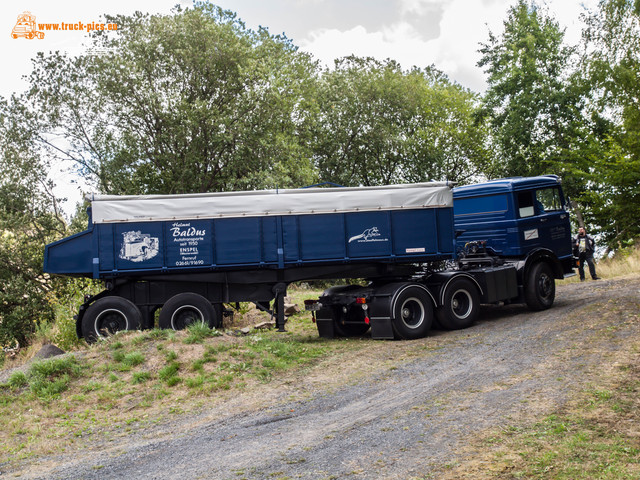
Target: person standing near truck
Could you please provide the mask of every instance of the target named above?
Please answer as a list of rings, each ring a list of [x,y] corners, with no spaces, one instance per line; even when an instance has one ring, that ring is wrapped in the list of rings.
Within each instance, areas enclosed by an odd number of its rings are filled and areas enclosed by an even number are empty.
[[[596,273],[595,263],[593,256],[595,248],[595,241],[591,236],[587,235],[584,227],[580,227],[577,235],[574,240],[574,250],[579,259],[578,269],[579,271],[580,281],[585,281],[584,263],[587,262],[590,274],[593,280],[598,280],[599,278]]]

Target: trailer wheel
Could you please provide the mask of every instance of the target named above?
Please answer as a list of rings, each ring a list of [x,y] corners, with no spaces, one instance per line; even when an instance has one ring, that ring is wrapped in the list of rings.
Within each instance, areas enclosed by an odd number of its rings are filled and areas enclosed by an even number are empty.
[[[112,335],[119,331],[130,330],[134,330],[139,328],[142,320],[142,315],[137,306],[125,298],[114,296],[100,298],[88,307],[88,308],[82,319],[82,326],[81,324],[82,335],[88,343],[94,343],[100,338]]]
[[[540,262],[533,265],[529,272],[524,290],[525,290],[525,300],[528,307],[532,310],[536,311],[548,309],[553,305],[555,297],[555,282],[552,270],[547,262]]]
[[[160,311],[158,322],[160,328],[165,329],[181,330],[192,324],[200,323],[211,328],[219,327],[221,319],[212,305],[209,301],[200,295],[193,293],[182,293],[174,296],[167,301],[163,306]]]
[[[402,339],[410,340],[425,337],[430,330],[433,320],[433,305],[429,296],[421,287],[409,286],[402,290],[396,298],[394,303],[392,325],[395,336]]]
[[[477,288],[472,281],[467,278],[455,278],[447,285],[444,297],[443,305],[438,309],[436,313],[438,324],[446,329],[453,330],[466,328],[472,325],[478,316],[479,308],[479,296]]]

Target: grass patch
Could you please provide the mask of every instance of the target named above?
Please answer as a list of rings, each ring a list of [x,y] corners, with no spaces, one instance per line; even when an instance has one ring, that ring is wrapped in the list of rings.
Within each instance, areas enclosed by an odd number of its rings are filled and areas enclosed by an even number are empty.
[[[158,372],[158,377],[163,381],[169,386],[173,386],[177,384],[181,381],[177,374],[180,368],[180,364],[175,361],[171,361]]]
[[[571,480],[579,479],[628,480],[640,478],[640,437],[636,431],[640,421],[640,359],[633,365],[626,365],[618,370],[624,372],[622,379],[610,388],[586,390],[570,405],[530,425],[513,425],[493,434],[477,447],[479,451],[486,450],[487,445],[495,446],[494,452],[485,454],[481,464],[492,466],[480,472],[464,464],[442,478],[471,479],[518,478],[535,479]]]
[[[200,323],[195,323],[188,326],[186,330],[187,330],[187,336],[184,341],[185,344],[191,344],[202,343],[205,339],[224,335],[221,332],[215,329],[212,329],[207,326]]]
[[[167,362],[171,362],[177,359],[178,358],[178,354],[174,351],[172,350],[167,352],[166,351],[165,357]]]
[[[147,382],[151,377],[151,373],[149,372],[134,372],[132,376],[132,384],[141,384]]]
[[[2,385],[3,389],[9,389],[21,394],[25,394],[29,392],[38,399],[44,401],[50,401],[57,397],[63,392],[67,390],[71,379],[79,376],[82,369],[74,356],[58,358],[34,362],[26,373],[20,372],[16,372],[12,374],[7,383]]]
[[[301,339],[280,339],[271,337],[255,336],[247,345],[253,355],[247,358],[251,359],[255,358],[259,359],[262,366],[269,369],[280,370],[286,370],[290,368],[294,365],[304,365],[325,354],[326,350],[325,342],[320,339],[306,339],[306,341],[301,341]],[[265,378],[261,371],[260,376]]]
[[[137,366],[145,362],[145,356],[141,352],[137,351],[126,352],[122,349],[117,349],[112,354],[113,361],[117,362],[115,369],[119,371],[124,372],[130,371],[133,367]]]
[[[26,374],[23,372],[19,371],[12,374],[7,383],[8,386],[13,389],[17,389],[25,386],[29,383]]]
[[[139,352],[135,351],[126,354],[121,362],[129,367],[133,367],[144,363],[145,359],[144,355]]]
[[[316,328],[307,312],[288,318],[287,333],[268,331],[237,337],[233,328],[227,333],[198,326],[179,332],[155,329],[145,331],[123,332],[90,346],[83,346],[77,357],[63,357],[35,363],[25,373],[15,372],[0,388],[0,455],[7,468],[27,457],[62,453],[67,448],[78,446],[93,435],[107,436],[158,421],[167,413],[167,405],[181,405],[169,413],[191,412],[203,404],[203,396],[207,397],[207,403],[226,398],[225,392],[236,393],[279,378],[288,373],[307,368],[320,358],[363,347],[366,343],[347,340],[331,341],[318,339]],[[303,293],[310,298],[320,293],[307,290]]]

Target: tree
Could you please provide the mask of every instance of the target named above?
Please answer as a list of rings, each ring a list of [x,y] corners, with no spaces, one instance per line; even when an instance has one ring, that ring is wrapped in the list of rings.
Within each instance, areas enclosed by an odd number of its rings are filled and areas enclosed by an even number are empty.
[[[580,190],[579,181],[585,160],[580,154],[583,150],[587,129],[581,112],[584,101],[584,84],[580,82],[573,66],[574,48],[563,45],[564,33],[556,22],[544,14],[538,7],[523,0],[519,0],[517,4],[510,8],[503,32],[499,37],[489,32],[489,41],[481,46],[482,57],[478,64],[488,75],[488,88],[484,98],[484,115],[488,118],[503,166],[502,175],[533,175],[549,173],[558,173],[569,179],[570,191]]]
[[[280,186],[297,186],[314,180],[313,170],[303,143],[297,141],[308,110],[304,104],[313,83],[316,66],[309,56],[302,53],[285,37],[270,35],[266,29],[250,30],[232,13],[205,3],[196,3],[194,8],[183,10],[178,7],[173,15],[145,15],[107,17],[107,21],[118,25],[117,33],[99,30],[92,37],[92,49],[74,59],[60,54],[41,55],[36,59],[31,79],[30,99],[36,112],[45,112],[40,121],[39,138],[53,156],[70,162],[102,192],[117,194],[176,193],[235,190]]]
[[[322,179],[345,185],[372,185],[433,180],[465,180],[477,173],[481,165],[485,164],[487,156],[482,128],[474,123],[475,97],[468,91],[448,81],[443,74],[434,69],[403,71],[396,62],[389,60],[382,62],[369,58],[347,57],[336,61],[334,69],[326,69],[320,79],[317,97],[318,116],[313,127],[312,147],[315,163]]]
[[[490,134],[486,124],[478,122],[479,96],[451,81],[441,72],[432,67],[422,72],[422,90],[419,99],[420,104],[415,134],[408,138],[409,146],[407,161],[404,167],[405,178],[412,182],[430,179],[443,181],[445,180],[465,184],[492,176],[495,168],[494,160],[491,156]]]
[[[593,221],[601,226],[604,239],[610,249],[631,245],[640,235],[638,216],[640,209],[640,110],[639,105],[640,91],[640,2],[628,0],[602,0],[597,10],[587,17],[587,27],[584,32],[586,52],[585,75],[591,85],[593,101],[590,106],[595,125],[594,136],[598,139],[600,148],[590,156],[590,182],[583,199],[592,206]]]
[[[17,344],[24,346],[40,321],[53,320],[53,311],[50,304],[52,287],[51,280],[42,274],[42,266],[44,245],[55,237],[64,234],[66,226],[57,206],[57,201],[51,192],[53,185],[47,178],[48,165],[42,163],[34,141],[34,133],[30,126],[34,120],[23,106],[23,99],[13,98],[10,102],[0,101],[0,347]]]

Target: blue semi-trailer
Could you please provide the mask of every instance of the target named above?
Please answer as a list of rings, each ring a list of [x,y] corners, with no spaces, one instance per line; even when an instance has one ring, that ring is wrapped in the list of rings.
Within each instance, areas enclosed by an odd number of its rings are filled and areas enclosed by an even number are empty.
[[[102,279],[106,290],[85,300],[77,316],[77,334],[90,342],[117,331],[156,327],[164,328],[181,329],[196,321],[218,328],[222,323],[224,305],[248,300],[267,310],[272,300],[278,329],[285,329],[284,298],[289,283],[317,279],[358,278],[368,280],[368,286],[333,286],[308,307],[317,311],[317,327],[322,337],[361,335],[370,329],[373,338],[418,338],[427,334],[434,322],[447,329],[464,328],[475,321],[480,303],[522,302],[537,310],[553,305],[556,279],[572,274],[570,225],[559,180],[553,176],[503,180],[452,189],[446,182],[355,188],[317,188],[290,190],[177,195],[121,196],[92,196],[88,230],[46,246],[44,268],[47,273]]]

